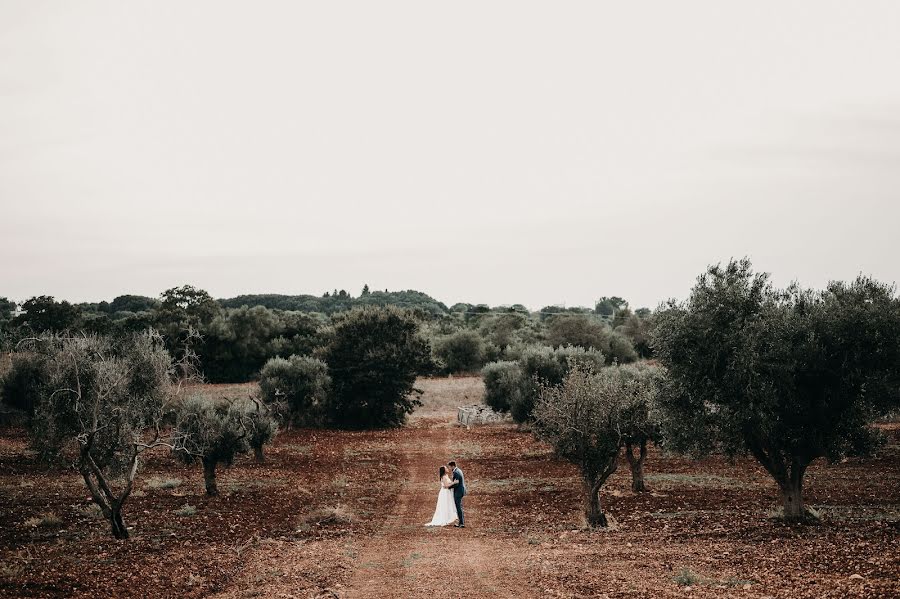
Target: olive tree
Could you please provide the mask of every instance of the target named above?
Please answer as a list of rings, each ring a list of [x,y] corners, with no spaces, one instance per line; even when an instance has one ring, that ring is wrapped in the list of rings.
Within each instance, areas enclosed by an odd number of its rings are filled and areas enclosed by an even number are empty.
[[[538,437],[550,443],[558,455],[579,466],[585,493],[585,516],[590,527],[607,527],[608,520],[602,509],[599,494],[601,487],[616,470],[618,453],[627,436],[625,425],[626,413],[638,404],[651,402],[650,388],[634,376],[623,374],[619,367],[605,368],[596,372],[588,365],[575,363],[569,370],[562,384],[553,386],[542,384],[534,411],[534,430]]]
[[[802,496],[804,475],[811,462],[822,457],[833,461],[871,449],[877,439],[869,425],[874,419],[898,406],[900,395],[900,302],[893,288],[862,276],[851,283],[833,282],[823,291],[804,290],[794,285],[785,290],[774,290],[766,274],[754,273],[747,259],[709,268],[698,280],[686,303],[672,303],[659,314],[653,342],[659,360],[670,374],[659,404],[665,419],[667,443],[672,447],[702,453],[719,448],[731,455],[750,452],[775,480],[781,492],[785,519],[802,520],[809,517]]]
[[[655,404],[657,393],[662,376],[659,368],[641,363],[617,367],[620,376],[632,379],[636,385],[631,388],[640,392],[632,394],[630,400],[621,415],[621,430],[623,434],[624,453],[632,474],[632,492],[646,492],[643,467],[647,456],[649,442],[657,443],[661,441],[661,430],[658,413]]]
[[[41,368],[39,392],[34,395],[30,431],[33,445],[44,459],[51,460],[74,453],[74,462],[94,501],[110,524],[115,539],[128,539],[129,533],[121,510],[131,493],[143,451],[162,445],[175,447],[178,440],[163,433],[162,424],[171,394],[170,377],[171,361],[160,337],[152,332],[113,342],[106,338],[92,336],[72,337],[44,336],[27,342],[29,351],[44,357],[30,363]]]
[[[288,358],[271,358],[263,367],[260,374],[260,387],[263,400],[276,411],[281,413],[286,412],[290,421],[300,426],[318,426],[323,423],[331,393],[332,384],[327,365],[321,360],[313,357],[293,355]]]
[[[264,446],[272,442],[279,430],[278,422],[270,407],[252,395],[242,404],[245,415],[245,421],[248,433],[248,444],[253,451],[256,462],[261,463],[265,462]]]
[[[187,464],[201,462],[203,469],[206,494],[212,496],[218,495],[216,476],[216,469],[218,465],[230,466],[236,456],[249,450],[251,429],[248,425],[248,412],[246,407],[238,402],[215,402],[200,396],[191,396],[184,401],[177,411],[175,427],[183,437],[183,442],[173,453]]]

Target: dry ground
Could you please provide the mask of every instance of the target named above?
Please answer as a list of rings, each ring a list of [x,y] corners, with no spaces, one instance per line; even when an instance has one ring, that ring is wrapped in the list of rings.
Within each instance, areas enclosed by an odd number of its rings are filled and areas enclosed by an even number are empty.
[[[651,493],[631,494],[627,468],[619,468],[604,493],[604,503],[617,522],[611,531],[582,530],[576,471],[512,424],[465,429],[454,426],[456,405],[476,402],[482,392],[478,378],[420,380],[425,404],[405,428],[393,431],[355,432],[292,430],[280,435],[262,466],[245,457],[220,475],[221,497],[205,498],[199,469],[180,465],[163,451],[150,458],[141,476],[140,491],[128,502],[126,517],[134,536],[129,542],[115,542],[92,512],[82,482],[69,471],[37,466],[21,431],[6,428],[0,435],[0,597],[434,597],[542,597],[900,597],[900,426],[885,425],[892,442],[876,459],[813,466],[808,476],[807,500],[825,516],[821,525],[789,527],[766,518],[777,499],[774,484],[749,460],[731,464],[717,457],[699,462],[652,453],[646,466]],[[465,471],[470,492],[465,501],[468,528],[426,529],[437,495],[437,467],[453,456]],[[210,386],[202,392],[222,397],[246,394],[247,386]]]

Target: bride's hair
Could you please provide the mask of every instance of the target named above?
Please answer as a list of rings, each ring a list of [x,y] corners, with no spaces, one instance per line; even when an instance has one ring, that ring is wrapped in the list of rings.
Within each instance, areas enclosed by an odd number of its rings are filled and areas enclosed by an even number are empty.
[[[439,479],[442,479],[446,474],[446,468],[443,466],[441,466],[439,470]]]

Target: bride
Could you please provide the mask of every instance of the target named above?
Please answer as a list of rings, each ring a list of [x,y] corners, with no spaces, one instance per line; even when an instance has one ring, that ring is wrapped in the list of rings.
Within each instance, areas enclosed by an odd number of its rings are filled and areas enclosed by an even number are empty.
[[[441,483],[441,488],[439,492],[436,509],[431,522],[425,526],[445,526],[456,522],[458,519],[452,488],[452,482],[445,467],[441,466],[439,470],[439,476]]]

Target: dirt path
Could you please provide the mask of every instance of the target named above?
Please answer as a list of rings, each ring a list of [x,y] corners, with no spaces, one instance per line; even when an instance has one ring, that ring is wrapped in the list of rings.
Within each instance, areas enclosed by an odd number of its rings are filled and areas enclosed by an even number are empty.
[[[430,528],[423,525],[432,517],[438,490],[437,469],[442,461],[453,455],[455,437],[463,432],[446,421],[420,420],[406,429],[399,442],[406,475],[391,512],[386,514],[381,528],[360,545],[355,569],[346,597],[455,597],[470,596],[521,597],[529,593],[517,585],[525,579],[524,562],[514,559],[515,549],[508,541],[493,538],[479,527],[479,510],[477,496],[465,499],[467,526],[464,530],[453,527]]]

